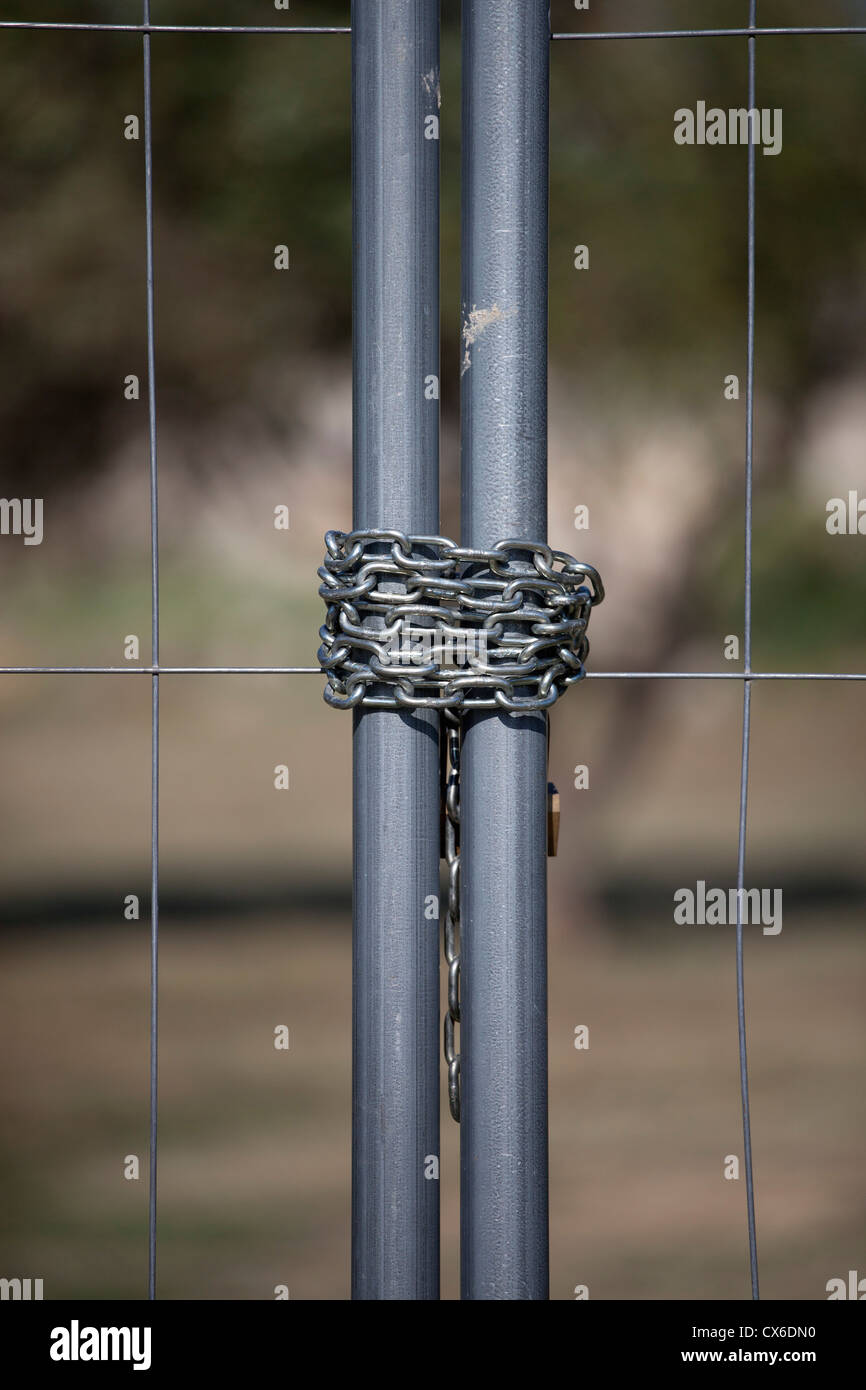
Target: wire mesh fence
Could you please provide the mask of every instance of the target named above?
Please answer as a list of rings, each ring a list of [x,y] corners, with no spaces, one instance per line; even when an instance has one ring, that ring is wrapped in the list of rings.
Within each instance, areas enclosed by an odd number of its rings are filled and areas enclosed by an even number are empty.
[[[227,24],[153,23],[150,0],[143,0],[138,22],[83,22],[61,19],[0,19],[0,43],[5,31],[63,31],[73,43],[76,32],[128,34],[140,42],[143,92],[144,232],[146,255],[146,319],[151,561],[151,658],[146,665],[8,665],[0,667],[1,676],[95,675],[142,676],[151,682],[151,778],[150,1088],[148,1260],[148,1297],[157,1297],[158,1022],[159,976],[160,683],[163,677],[213,675],[322,676],[319,665],[163,665],[160,660],[160,572],[158,472],[158,358],[156,332],[157,258],[154,242],[154,186],[160,171],[155,167],[152,92],[155,69],[158,81],[159,43],[161,35],[225,36],[227,41],[247,35],[302,42],[305,36],[330,35],[345,42],[353,32],[349,25]],[[753,524],[755,458],[755,403],[758,362],[756,319],[760,290],[756,268],[756,228],[760,213],[759,138],[752,126],[746,143],[743,207],[747,252],[747,293],[742,314],[746,359],[744,471],[743,475],[745,564],[743,582],[742,670],[587,670],[589,681],[680,681],[739,682],[742,687],[742,704],[735,914],[736,1012],[742,1108],[748,1250],[752,1298],[759,1297],[757,1226],[752,1161],[746,1032],[747,1020],[743,949],[750,758],[752,737],[751,701],[754,682],[862,682],[866,672],[805,670],[769,671],[752,668]],[[743,95],[746,113],[758,112],[760,95],[760,52],[763,44],[797,37],[829,42],[866,35],[866,24],[762,26],[758,0],[748,0],[748,21],[725,28],[593,29],[551,32],[551,41],[573,45],[646,41],[651,54],[651,41],[727,39],[746,48],[747,82]],[[387,851],[378,840],[374,848],[380,859]],[[371,517],[361,524],[378,524]]]

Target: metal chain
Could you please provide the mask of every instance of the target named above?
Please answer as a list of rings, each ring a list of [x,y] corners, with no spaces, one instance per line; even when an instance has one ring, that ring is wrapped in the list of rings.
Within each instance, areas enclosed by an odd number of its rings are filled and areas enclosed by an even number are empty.
[[[318,657],[327,678],[325,701],[339,708],[505,710],[516,715],[549,708],[568,686],[582,679],[589,646],[586,631],[592,608],[603,600],[603,587],[595,569],[545,545],[520,539],[502,540],[489,550],[471,549],[439,536],[409,536],[396,530],[328,531],[319,592],[328,607]]]
[[[589,646],[586,630],[592,608],[603,600],[604,590],[597,570],[543,544],[517,539],[500,541],[489,550],[462,547],[441,536],[410,536],[395,530],[328,531],[325,560],[318,572],[327,609],[318,657],[326,677],[325,700],[336,708],[431,709],[443,711],[443,852],[447,867],[448,892],[444,923],[444,952],[448,970],[448,1000],[443,1029],[450,1113],[459,1123],[461,1062],[457,1032],[460,1022],[460,780],[461,712],[496,708],[516,715],[548,709],[568,686],[582,679]]]
[[[448,969],[448,1002],[444,1022],[444,1055],[447,1066],[449,1107],[454,1121],[460,1122],[460,1077],[461,1061],[456,1042],[455,1030],[460,1021],[460,765],[461,726],[459,717],[449,710],[445,710],[443,736],[446,742],[446,756],[443,762],[444,784],[444,850],[448,879],[448,894],[444,922],[444,954]]]

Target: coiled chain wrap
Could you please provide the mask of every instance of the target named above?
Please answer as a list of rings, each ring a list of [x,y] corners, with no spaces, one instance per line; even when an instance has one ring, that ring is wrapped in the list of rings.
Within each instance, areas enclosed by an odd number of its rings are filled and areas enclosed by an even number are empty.
[[[448,539],[381,529],[326,533],[326,557],[318,572],[327,611],[317,658],[327,677],[324,699],[337,708],[436,709],[460,712],[500,709],[517,715],[551,707],[567,687],[582,678],[589,645],[586,630],[592,608],[603,600],[603,588],[597,570],[543,544],[517,539],[499,541],[490,551],[463,547]],[[425,635],[436,641],[440,659],[432,659]]]

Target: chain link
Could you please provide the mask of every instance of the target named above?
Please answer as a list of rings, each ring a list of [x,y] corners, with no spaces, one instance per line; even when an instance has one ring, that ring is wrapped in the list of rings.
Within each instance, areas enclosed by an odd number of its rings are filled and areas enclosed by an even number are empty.
[[[444,920],[444,955],[448,967],[447,1008],[444,1020],[444,1054],[447,1067],[449,1108],[454,1121],[460,1122],[460,1075],[461,1061],[456,1041],[456,1028],[460,1021],[460,768],[461,726],[459,717],[449,710],[445,710],[443,736],[446,743],[446,756],[443,763],[444,781],[444,846],[448,885],[447,905]]]
[[[516,714],[550,708],[568,686],[582,678],[589,645],[586,630],[592,608],[603,600],[603,588],[596,570],[566,554],[526,540],[502,540],[489,550],[469,549],[440,536],[409,536],[401,532],[381,529],[326,533],[326,557],[318,573],[327,610],[318,658],[326,677],[325,701],[338,708],[422,709],[499,709]]]

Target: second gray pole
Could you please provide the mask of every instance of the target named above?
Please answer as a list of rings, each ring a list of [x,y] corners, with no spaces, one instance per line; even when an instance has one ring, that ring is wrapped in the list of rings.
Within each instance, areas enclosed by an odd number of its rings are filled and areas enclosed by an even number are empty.
[[[461,1258],[463,1299],[546,1299],[549,1293],[548,1236],[546,866],[547,715],[482,714],[466,719],[461,765]],[[545,540],[547,503],[547,295],[549,24],[547,0],[463,0],[463,178],[462,537],[465,544],[484,549],[501,539]]]

